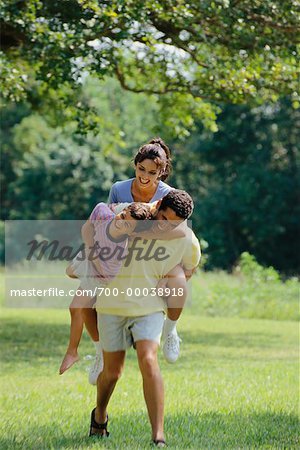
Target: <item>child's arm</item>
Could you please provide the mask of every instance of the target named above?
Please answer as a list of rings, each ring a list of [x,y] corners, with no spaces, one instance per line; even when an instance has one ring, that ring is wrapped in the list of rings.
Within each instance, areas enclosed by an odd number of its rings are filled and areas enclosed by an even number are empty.
[[[101,269],[101,264],[98,257],[93,256],[93,251],[92,251],[95,245],[94,240],[94,234],[95,232],[94,227],[89,218],[82,227],[81,230],[82,238],[85,245],[86,258],[91,260],[91,261],[95,267],[98,273],[101,274],[102,268]]]
[[[81,229],[81,233],[83,241],[85,245],[85,247],[90,249],[94,247],[94,227],[89,218],[82,227]]]

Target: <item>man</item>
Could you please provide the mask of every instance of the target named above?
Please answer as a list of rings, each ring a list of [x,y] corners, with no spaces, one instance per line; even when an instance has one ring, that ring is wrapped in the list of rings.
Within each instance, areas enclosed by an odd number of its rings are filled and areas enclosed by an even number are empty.
[[[200,259],[200,248],[199,243],[192,231],[187,227],[186,236],[172,240],[133,240],[128,249],[129,259],[126,259],[120,273],[110,285],[110,293],[117,290],[118,296],[101,296],[97,309],[100,334],[104,357],[104,368],[99,376],[97,384],[97,407],[92,411],[90,431],[90,435],[108,436],[107,426],[108,418],[106,409],[116,384],[121,375],[124,365],[126,349],[133,344],[136,348],[139,366],[142,375],[144,396],[152,429],[152,439],[154,444],[160,447],[166,446],[163,427],[164,417],[164,391],[163,382],[157,360],[157,353],[164,320],[164,311],[166,307],[164,300],[156,295],[155,290],[158,280],[165,275],[183,260],[189,260],[191,267],[196,267]],[[156,218],[158,220],[157,227],[165,232],[190,217],[193,209],[193,202],[191,198],[185,191],[173,190],[162,199]]]

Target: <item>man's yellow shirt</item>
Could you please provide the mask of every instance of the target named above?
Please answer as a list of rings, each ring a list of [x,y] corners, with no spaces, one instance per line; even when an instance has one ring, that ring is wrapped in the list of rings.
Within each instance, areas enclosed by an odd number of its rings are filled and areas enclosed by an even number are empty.
[[[168,240],[146,240],[139,237],[129,241],[128,250],[128,255],[124,260],[122,268],[116,278],[104,288],[102,294],[98,295],[96,307],[99,313],[126,316],[141,316],[151,314],[158,311],[166,311],[166,303],[162,298],[157,296],[155,291],[158,281],[162,278],[177,265],[181,264],[187,269],[192,269],[199,264],[201,253],[199,241],[189,227],[185,237]]]

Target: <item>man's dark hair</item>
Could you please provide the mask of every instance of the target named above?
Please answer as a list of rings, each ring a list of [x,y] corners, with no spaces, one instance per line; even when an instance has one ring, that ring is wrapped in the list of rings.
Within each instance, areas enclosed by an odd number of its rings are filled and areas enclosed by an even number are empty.
[[[174,211],[179,218],[188,219],[191,215],[193,211],[194,207],[193,201],[190,195],[186,192],[182,190],[172,189],[167,195],[163,197],[159,210],[164,210],[168,207]]]

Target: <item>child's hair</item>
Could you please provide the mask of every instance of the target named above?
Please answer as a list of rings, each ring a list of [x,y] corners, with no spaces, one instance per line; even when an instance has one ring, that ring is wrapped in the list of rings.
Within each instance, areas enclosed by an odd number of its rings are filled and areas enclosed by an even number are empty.
[[[136,203],[132,203],[126,208],[128,209],[130,213],[132,218],[136,219],[138,221],[135,228],[135,232],[139,232],[144,231],[150,229],[152,224],[151,221],[154,217],[151,211],[151,209],[150,205],[145,203],[135,202]]]
[[[130,213],[131,217],[137,220],[152,220],[153,216],[151,212],[151,208],[149,204],[137,202],[135,202],[130,204],[127,208]]]
[[[138,162],[142,162],[146,159],[150,159],[154,161],[157,166],[161,169],[161,174],[159,178],[163,181],[167,179],[171,172],[172,167],[171,162],[171,154],[170,150],[163,140],[159,137],[154,138],[140,148],[137,153],[134,159],[134,163],[136,166]]]
[[[172,189],[168,194],[163,197],[160,205],[159,210],[164,210],[168,207],[174,211],[179,218],[188,219],[191,215],[193,211],[194,207],[193,201],[190,195],[186,191],[176,189]]]

